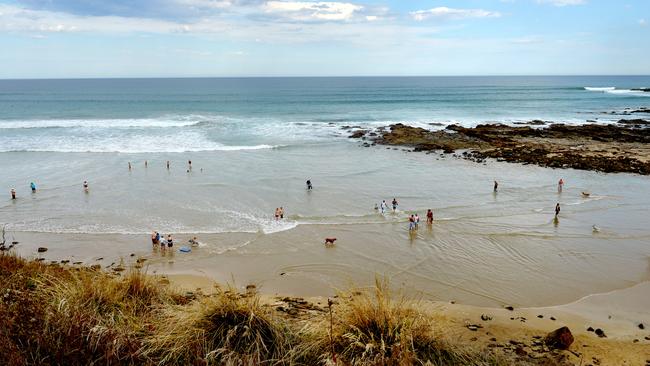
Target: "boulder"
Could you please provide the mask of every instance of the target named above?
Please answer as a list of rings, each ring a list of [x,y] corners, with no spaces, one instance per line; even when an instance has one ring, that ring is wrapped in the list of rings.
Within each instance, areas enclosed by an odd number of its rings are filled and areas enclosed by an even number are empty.
[[[46,252],[49,249],[45,247],[40,247],[37,249],[38,253]]]
[[[545,337],[544,342],[549,347],[562,350],[567,350],[573,342],[574,338],[569,328],[565,326],[555,330],[551,332]]]

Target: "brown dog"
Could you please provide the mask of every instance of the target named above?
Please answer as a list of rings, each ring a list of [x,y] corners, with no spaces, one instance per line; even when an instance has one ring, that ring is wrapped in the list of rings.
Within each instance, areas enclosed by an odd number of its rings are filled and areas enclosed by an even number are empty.
[[[336,238],[325,238],[325,245],[328,246],[332,246],[334,245],[336,240],[338,239]]]

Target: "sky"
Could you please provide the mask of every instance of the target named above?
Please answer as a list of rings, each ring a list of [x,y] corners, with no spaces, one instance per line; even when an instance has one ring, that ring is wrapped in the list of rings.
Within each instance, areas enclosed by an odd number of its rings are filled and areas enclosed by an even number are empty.
[[[649,75],[650,69],[650,0],[346,0],[342,1],[272,0],[0,0],[0,78],[171,77],[442,75]]]

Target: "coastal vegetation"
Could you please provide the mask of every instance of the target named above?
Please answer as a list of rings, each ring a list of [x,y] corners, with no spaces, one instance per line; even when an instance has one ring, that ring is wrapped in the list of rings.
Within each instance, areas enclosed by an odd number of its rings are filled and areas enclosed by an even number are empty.
[[[341,293],[321,308],[300,299],[286,298],[278,304],[259,295],[252,286],[242,292],[230,287],[217,287],[213,294],[185,293],[175,289],[162,277],[149,275],[137,268],[109,273],[95,268],[44,263],[21,258],[5,252],[0,255],[0,356],[4,365],[76,365],[99,364],[111,365],[134,364],[167,365],[413,365],[563,365],[557,354],[536,358],[496,352],[484,347],[469,347],[458,344],[437,327],[436,315],[426,312],[417,303],[391,293],[386,282],[378,280],[374,289]]]

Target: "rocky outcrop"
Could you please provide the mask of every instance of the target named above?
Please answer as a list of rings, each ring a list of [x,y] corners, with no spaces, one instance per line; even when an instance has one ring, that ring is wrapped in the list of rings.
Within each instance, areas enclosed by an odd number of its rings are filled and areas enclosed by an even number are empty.
[[[372,134],[364,130],[355,131],[351,137],[368,140],[375,144],[412,147],[414,151],[441,151],[445,153],[452,153],[458,150],[465,150],[460,156],[466,159],[482,162],[487,158],[516,163],[531,164],[554,168],[569,168],[607,172],[628,172],[646,175],[650,173],[650,122],[639,119],[622,120],[616,125],[587,124],[579,126],[560,124],[552,124],[547,127],[513,126],[498,124],[484,124],[471,128],[454,125],[449,126],[444,130],[434,131],[402,124],[396,124]]]

